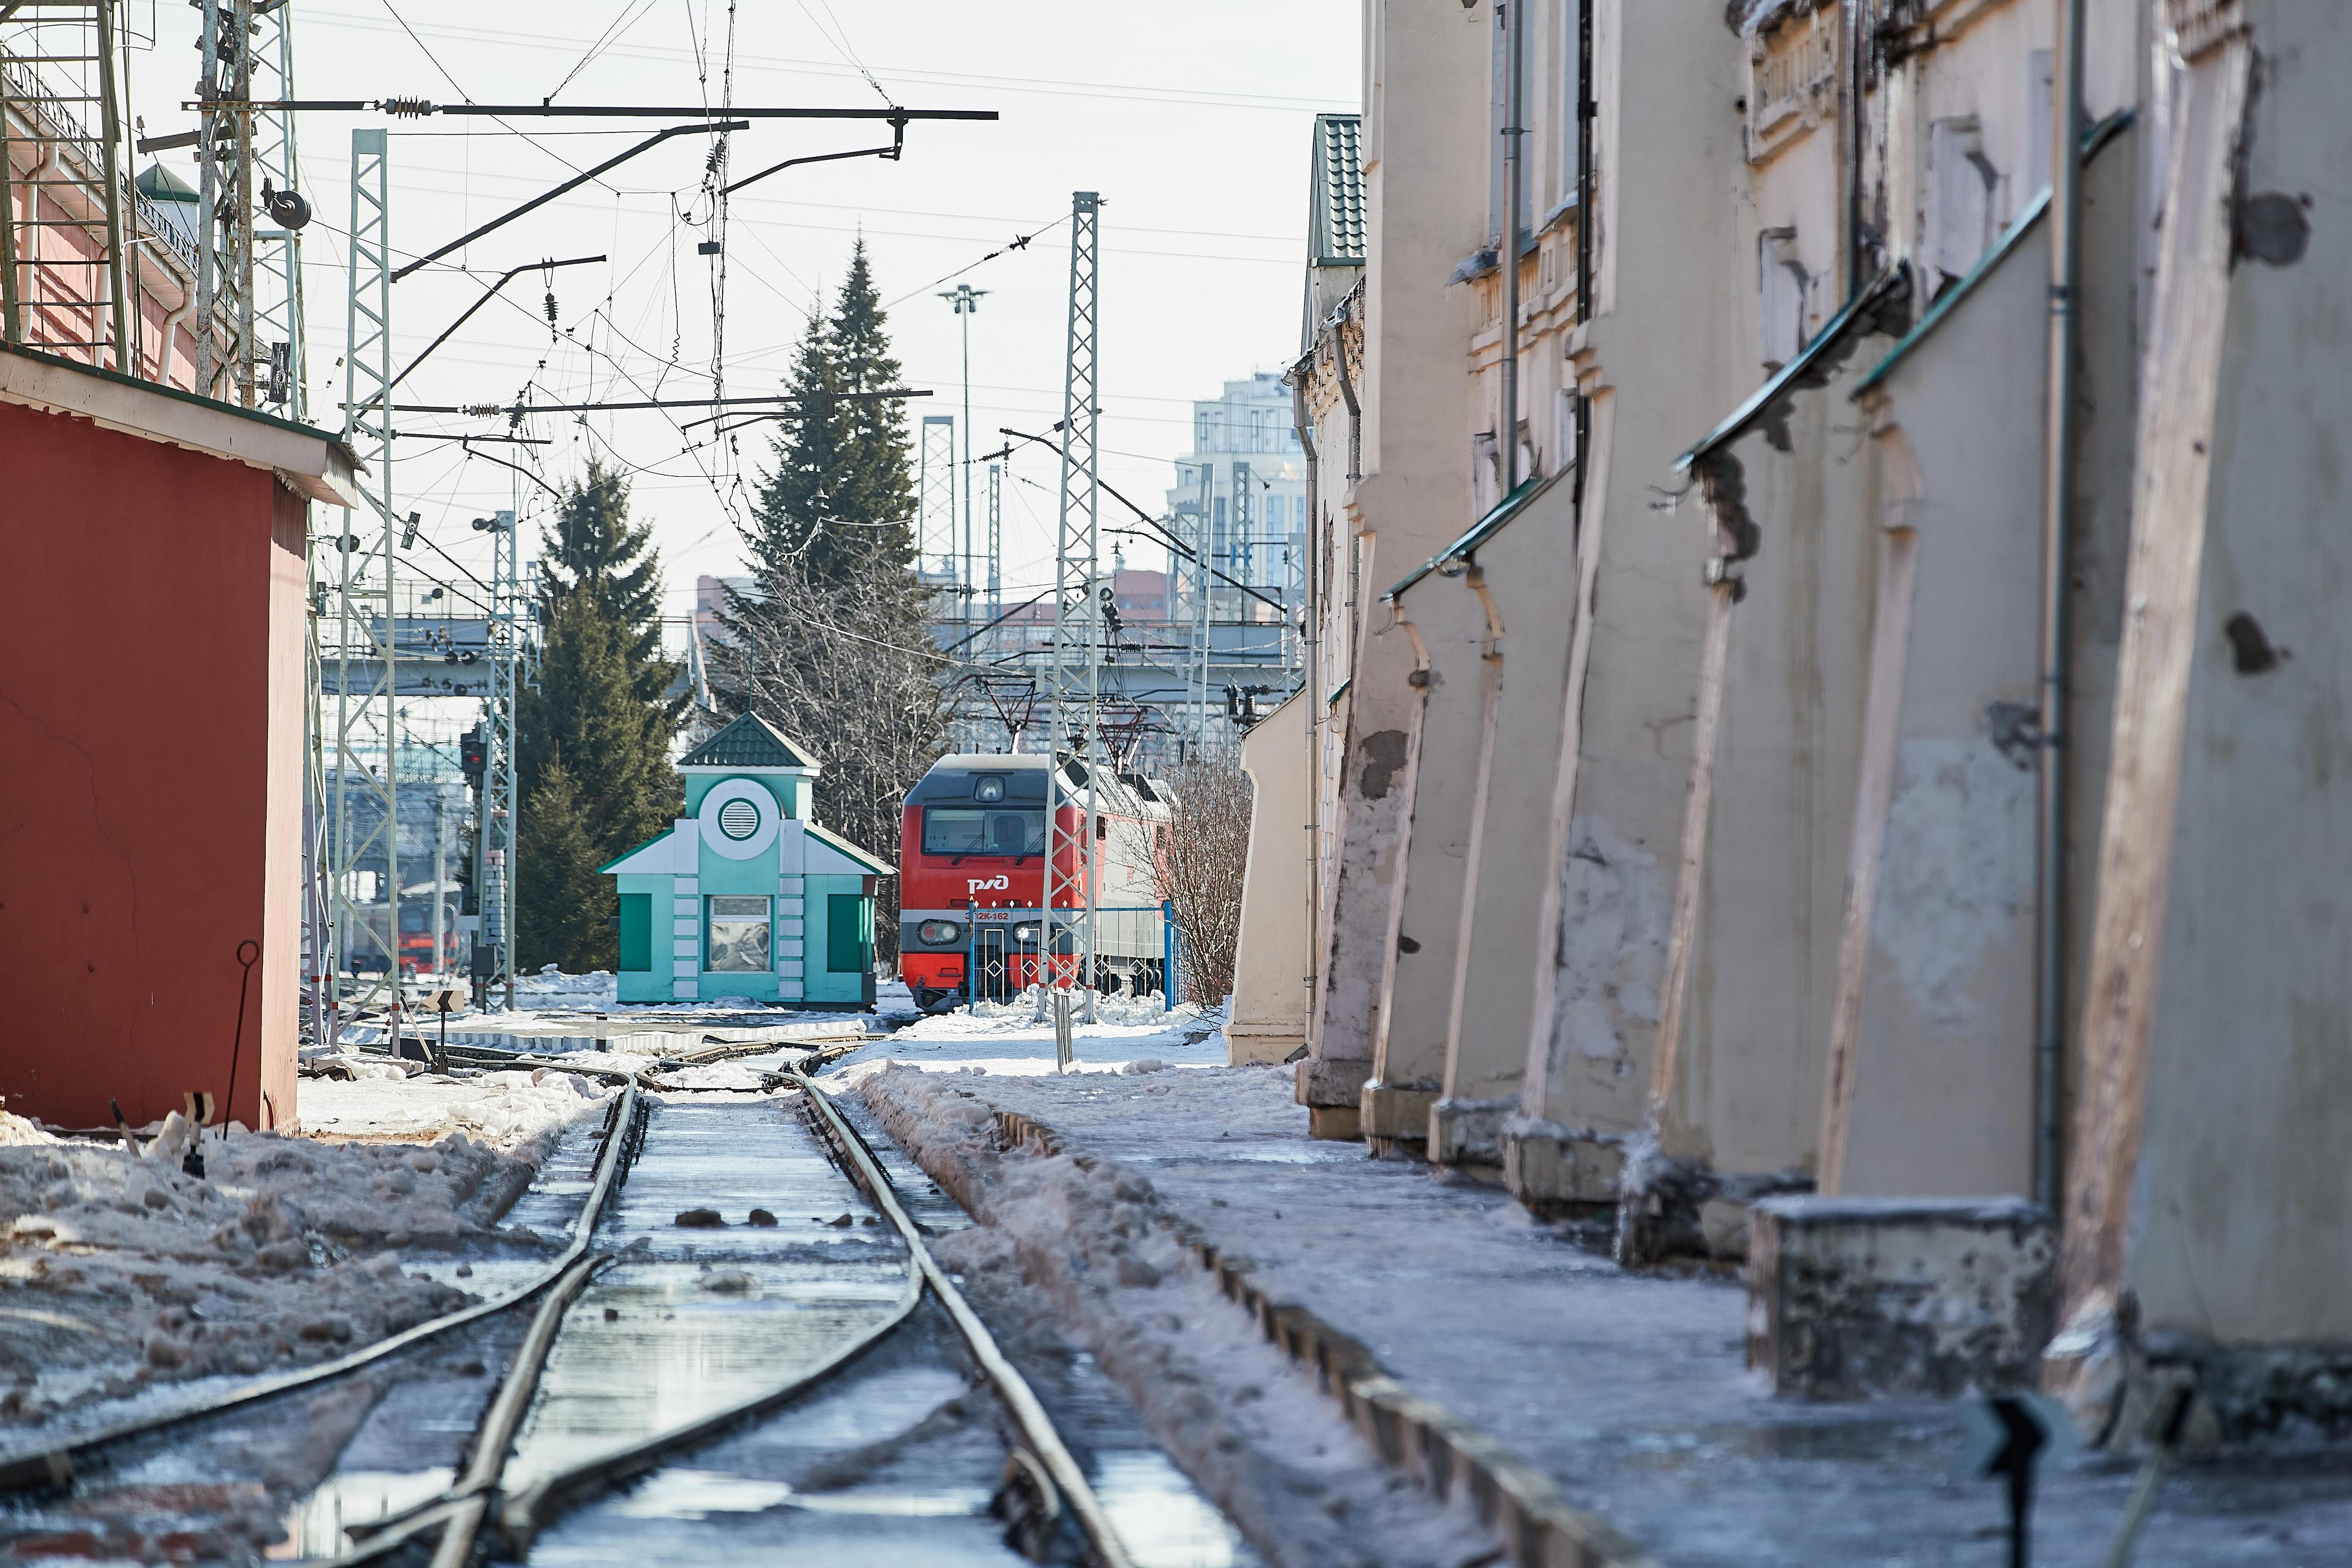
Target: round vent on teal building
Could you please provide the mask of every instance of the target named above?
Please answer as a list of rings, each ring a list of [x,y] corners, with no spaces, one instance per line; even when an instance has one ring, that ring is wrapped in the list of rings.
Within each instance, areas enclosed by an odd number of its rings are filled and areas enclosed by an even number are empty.
[[[761,824],[761,817],[758,808],[751,800],[739,797],[726,802],[719,810],[718,820],[720,830],[728,838],[737,841],[747,840],[758,831]]]

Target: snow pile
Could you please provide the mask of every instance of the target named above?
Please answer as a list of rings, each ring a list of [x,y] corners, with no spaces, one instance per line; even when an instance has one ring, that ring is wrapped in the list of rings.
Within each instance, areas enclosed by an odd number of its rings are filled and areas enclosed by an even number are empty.
[[[0,1426],[40,1423],[61,1409],[96,1398],[126,1396],[155,1383],[216,1374],[249,1375],[322,1360],[463,1305],[463,1292],[401,1271],[398,1247],[451,1245],[488,1227],[530,1182],[531,1165],[459,1135],[429,1145],[329,1144],[235,1128],[226,1141],[206,1133],[198,1146],[208,1174],[200,1179],[181,1171],[191,1132],[176,1113],[138,1156],[109,1144],[56,1142],[0,1147]]]
[[[1157,1437],[1272,1561],[1457,1566],[1496,1560],[1499,1545],[1459,1501],[1448,1508],[1385,1466],[1329,1399],[1218,1291],[1172,1229],[1175,1222],[1148,1179],[1100,1160],[1083,1169],[1072,1157],[997,1153],[990,1105],[947,1075],[887,1069],[868,1076],[856,1092],[926,1170],[985,1223],[933,1242],[941,1261],[971,1277],[992,1301],[1031,1302],[1126,1389]]]
[[[1002,1003],[987,1001],[922,1018],[842,1061],[853,1080],[879,1061],[891,1059],[913,1065],[949,1064],[1010,1075],[1055,1071],[1055,1031],[1050,1015],[1039,1020],[1033,990],[1025,998]],[[1157,1000],[1119,996],[1097,998],[1096,1023],[1073,1022],[1075,1069],[1083,1071],[1117,1071],[1130,1061],[1146,1057],[1181,1067],[1223,1064],[1225,1051],[1213,1017],[1190,1006],[1164,1011]]]
[[[432,1073],[421,1065],[385,1057],[334,1057],[315,1064],[331,1075],[304,1079],[298,1102],[301,1126],[311,1134],[350,1140],[426,1142],[454,1134],[537,1164],[548,1142],[610,1089],[599,1080],[545,1067],[452,1076]],[[637,1071],[650,1064],[650,1058],[581,1055],[573,1060]]]
[[[580,976],[564,974],[555,966],[548,965],[536,974],[517,974],[513,986],[519,1002],[545,1006],[602,1007],[614,1005],[616,998],[616,980],[613,973],[597,969]]]
[[[29,1146],[49,1145],[58,1141],[43,1130],[37,1124],[0,1110],[0,1147]]]

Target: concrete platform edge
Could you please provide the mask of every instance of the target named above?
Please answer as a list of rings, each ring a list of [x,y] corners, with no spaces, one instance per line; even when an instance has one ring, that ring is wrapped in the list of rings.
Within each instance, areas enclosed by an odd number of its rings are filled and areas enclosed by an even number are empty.
[[[1350,1421],[1390,1465],[1416,1478],[1443,1500],[1466,1494],[1480,1520],[1502,1536],[1516,1568],[1654,1568],[1654,1560],[1602,1520],[1569,1504],[1548,1477],[1442,1405],[1415,1395],[1393,1378],[1363,1343],[1330,1326],[1302,1303],[1275,1301],[1252,1283],[1252,1260],[1224,1252],[1181,1216],[1173,1216],[1179,1234],[1226,1297],[1249,1312],[1264,1334],[1294,1362],[1315,1372],[1322,1390],[1339,1403]],[[1007,1149],[1024,1147],[1086,1159],[1043,1124],[1020,1113],[993,1111],[998,1140]],[[928,1172],[952,1192],[951,1169]]]

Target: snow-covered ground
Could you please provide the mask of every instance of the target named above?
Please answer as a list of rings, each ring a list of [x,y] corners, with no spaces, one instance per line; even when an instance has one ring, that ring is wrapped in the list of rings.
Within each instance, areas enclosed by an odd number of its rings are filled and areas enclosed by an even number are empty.
[[[572,976],[548,965],[538,973],[517,976],[515,986],[517,1012],[508,1017],[544,1013],[574,1013],[582,1011],[674,1012],[686,1015],[754,1011],[840,1019],[847,1016],[835,1013],[799,1015],[745,997],[708,997],[690,1001],[622,1003],[617,998],[616,978],[612,972],[598,970]],[[884,1019],[918,1017],[911,992],[901,981],[892,979],[877,982],[875,1015]]]
[[[58,1141],[33,1124],[0,1113],[0,1428],[37,1425],[97,1401],[136,1397],[163,1383],[215,1375],[248,1375],[323,1360],[464,1305],[466,1291],[413,1270],[414,1262],[477,1246],[526,1186],[566,1125],[601,1112],[604,1089],[592,1080],[545,1070],[415,1079],[389,1061],[361,1059],[346,1065],[351,1081],[308,1076],[299,1089],[303,1135],[209,1131],[196,1144],[205,1175],[183,1172],[191,1132],[176,1113],[134,1155],[115,1142]]]
[[[419,1143],[456,1134],[538,1164],[540,1145],[606,1092],[599,1080],[547,1067],[453,1076],[434,1075],[417,1063],[349,1054],[311,1065],[352,1074],[348,1082],[334,1076],[306,1077],[299,1087],[298,1112],[302,1131],[315,1137]],[[579,1059],[628,1070],[649,1066],[651,1059],[597,1056]]]
[[[1003,1313],[1028,1312],[1087,1351],[1128,1393],[1155,1437],[1272,1563],[1374,1568],[1446,1568],[1496,1561],[1497,1543],[1458,1499],[1450,1508],[1384,1465],[1308,1375],[1292,1364],[1192,1261],[1147,1180],[1083,1169],[1071,1158],[998,1157],[988,1109],[971,1072],[926,1072],[900,1067],[868,1073],[859,1098],[934,1176],[966,1199],[984,1224],[940,1237],[935,1249]],[[1127,1084],[1186,1076],[1159,1070],[1131,1076],[1087,1075],[1092,1084]]]
[[[1056,1076],[1045,1066],[917,1071],[902,1046],[897,1068],[868,1067],[856,1093],[935,1173],[969,1166],[987,1219],[1076,1333],[1094,1336],[1139,1402],[1163,1390],[1157,1427],[1208,1490],[1251,1526],[1249,1496],[1217,1481],[1181,1429],[1264,1442],[1234,1424],[1263,1397],[1267,1373],[1227,1343],[1240,1309],[1204,1295],[1202,1278],[1158,1226],[1176,1215],[1229,1255],[1252,1260],[1252,1283],[1274,1301],[1297,1302],[1363,1343],[1412,1393],[1440,1402],[1551,1477],[1570,1503],[1598,1514],[1664,1562],[1784,1565],[1889,1563],[1990,1568],[2002,1549],[2000,1487],[1958,1472],[1966,1424],[1960,1402],[1892,1398],[1843,1406],[1778,1402],[1744,1369],[1745,1292],[1729,1277],[1626,1274],[1568,1228],[1538,1224],[1501,1191],[1310,1136],[1286,1071],[1256,1066]],[[2352,1451],[2339,1447],[2243,1451],[2180,1469],[2168,1482],[2135,1561],[2143,1565],[2336,1562],[2352,1535]],[[2038,1558],[2062,1563],[2101,1562],[2133,1484],[2130,1462],[2077,1451],[2047,1468],[2036,1497]],[[1072,1159],[996,1150],[990,1124],[995,1109],[1019,1111],[1055,1131]]]
[[[923,1018],[841,1060],[835,1069],[854,1082],[887,1060],[911,1065],[1015,1074],[1055,1072],[1055,1031],[1051,1018],[1038,1021],[1034,996],[1007,1003],[987,1002]],[[1185,1005],[1168,1011],[1157,998],[1140,999],[1121,995],[1098,998],[1095,1023],[1073,1023],[1074,1071],[1093,1073],[1118,1071],[1140,1061],[1188,1066],[1221,1065],[1226,1060],[1222,1015]]]

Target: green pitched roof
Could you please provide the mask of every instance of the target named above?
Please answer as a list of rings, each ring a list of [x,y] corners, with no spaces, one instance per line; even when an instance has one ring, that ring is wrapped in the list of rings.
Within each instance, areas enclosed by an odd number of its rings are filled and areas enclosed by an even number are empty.
[[[877,875],[895,875],[897,868],[888,862],[858,846],[838,834],[812,821],[805,825],[809,835],[832,847]]]
[[[1310,267],[1361,266],[1366,260],[1365,199],[1359,150],[1360,116],[1352,114],[1326,114],[1316,117],[1314,166],[1310,199]]]
[[[680,760],[680,768],[815,768],[818,765],[806,747],[790,738],[754,714],[746,714],[716,732]]]
[[[202,200],[199,192],[192,188],[158,162],[151,163],[148,168],[138,175],[135,183],[139,192],[152,200],[198,203]]]

